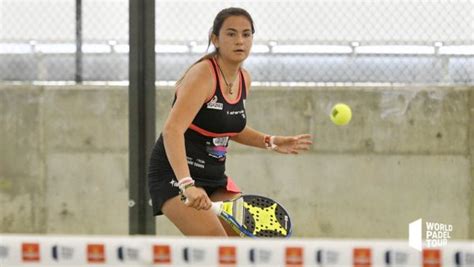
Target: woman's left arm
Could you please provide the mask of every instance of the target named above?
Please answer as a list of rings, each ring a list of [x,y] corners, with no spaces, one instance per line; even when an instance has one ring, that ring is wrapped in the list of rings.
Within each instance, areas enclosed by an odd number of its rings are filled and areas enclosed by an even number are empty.
[[[232,137],[232,140],[245,145],[261,148],[267,148],[283,154],[299,154],[299,152],[309,150],[312,143],[312,136],[309,134],[304,134],[292,136],[274,136],[266,135],[248,126],[246,126],[242,132],[237,135]]]

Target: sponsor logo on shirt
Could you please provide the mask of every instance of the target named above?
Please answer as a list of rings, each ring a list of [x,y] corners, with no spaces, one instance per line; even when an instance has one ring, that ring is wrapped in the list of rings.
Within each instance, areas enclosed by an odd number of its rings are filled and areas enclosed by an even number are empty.
[[[208,109],[223,110],[223,103],[219,103],[217,102],[218,98],[216,95],[207,103],[207,107]]]
[[[214,138],[213,139],[213,144],[216,146],[227,146],[229,138],[230,137],[216,137]]]

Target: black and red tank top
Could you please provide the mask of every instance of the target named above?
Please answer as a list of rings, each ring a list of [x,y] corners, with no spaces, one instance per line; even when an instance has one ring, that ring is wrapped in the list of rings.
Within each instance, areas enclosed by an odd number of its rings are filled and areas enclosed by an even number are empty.
[[[241,69],[239,72],[239,85],[236,100],[229,99],[225,96],[220,83],[220,75],[216,60],[213,58],[209,60],[216,82],[214,93],[201,107],[185,134],[187,157],[188,155],[188,165],[199,164],[199,160],[208,161],[212,161],[216,163],[223,163],[226,157],[227,149],[230,137],[238,134],[245,128],[246,124],[245,102],[247,97],[247,90],[244,77]],[[207,159],[195,159],[192,154],[195,149],[206,151]],[[202,157],[202,153],[198,153]]]
[[[235,100],[227,99],[224,95],[220,82],[220,74],[215,60],[210,58],[209,62],[216,81],[216,85],[212,95],[201,107],[191,124],[185,132],[185,146],[187,162],[191,176],[196,182],[196,186],[212,186],[214,187],[227,186],[228,180],[225,170],[225,163],[228,144],[231,137],[236,135],[242,131],[246,125],[245,101],[247,97],[247,90],[244,77],[242,71],[239,71],[239,89]],[[172,168],[165,152],[163,136],[161,134],[153,149],[150,166],[150,179],[175,177]],[[173,104],[173,106],[176,100],[176,94]]]

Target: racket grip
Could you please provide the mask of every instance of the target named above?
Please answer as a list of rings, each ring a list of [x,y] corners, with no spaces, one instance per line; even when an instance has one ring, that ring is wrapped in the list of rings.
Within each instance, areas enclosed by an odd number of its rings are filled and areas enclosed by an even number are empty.
[[[222,210],[222,206],[223,202],[221,201],[217,202],[212,202],[212,206],[211,206],[210,210],[217,215],[219,215],[220,214]]]

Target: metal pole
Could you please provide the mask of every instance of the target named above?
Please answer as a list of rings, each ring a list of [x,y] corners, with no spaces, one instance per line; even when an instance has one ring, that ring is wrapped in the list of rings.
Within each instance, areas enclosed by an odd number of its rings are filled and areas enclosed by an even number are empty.
[[[78,83],[82,83],[83,79],[82,74],[83,71],[82,64],[83,55],[82,50],[82,0],[76,0],[76,34],[75,32],[76,39],[76,43],[75,64],[75,82]]]
[[[155,223],[150,203],[146,177],[149,157],[155,141],[155,48],[155,5],[154,0],[129,0],[129,118],[129,234],[155,234]]]

